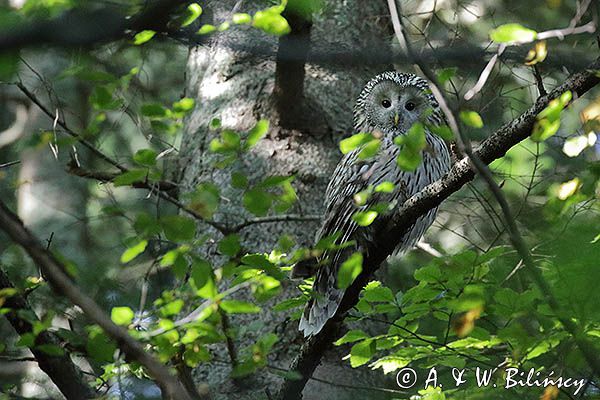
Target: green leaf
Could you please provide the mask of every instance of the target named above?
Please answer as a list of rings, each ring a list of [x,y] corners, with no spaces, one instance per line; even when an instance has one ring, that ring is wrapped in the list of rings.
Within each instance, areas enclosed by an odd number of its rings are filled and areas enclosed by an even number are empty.
[[[405,171],[415,171],[422,161],[422,151],[426,146],[425,129],[423,123],[418,122],[413,124],[406,134],[398,136],[394,139],[394,143],[400,147],[400,152],[396,160],[398,167]]]
[[[375,352],[376,348],[376,342],[373,340],[365,340],[356,344],[351,348],[350,357],[350,362],[352,367],[355,368],[365,364],[370,360]]]
[[[180,299],[176,299],[164,305],[160,310],[162,315],[165,317],[176,315],[180,312],[184,305],[184,301]]]
[[[191,98],[185,97],[173,103],[173,110],[180,113],[186,113],[194,109],[195,105],[195,100]]]
[[[192,240],[194,238],[196,231],[196,224],[194,220],[188,217],[177,215],[165,216],[160,219],[160,223],[167,239],[174,242],[183,242]]]
[[[277,36],[281,36],[289,33],[291,29],[286,19],[281,14],[284,8],[276,6],[260,11],[256,12],[253,18],[253,26],[266,32]]]
[[[185,27],[190,25],[191,24],[198,18],[199,18],[203,11],[201,6],[197,3],[193,3],[188,6],[186,10],[186,14],[185,18],[181,24],[181,27]]]
[[[232,172],[231,175],[231,186],[237,189],[246,189],[248,186],[248,180],[247,176],[242,173],[238,172]]]
[[[360,252],[354,252],[348,259],[342,263],[338,272],[337,281],[337,285],[339,289],[345,289],[351,285],[356,278],[362,271],[362,267],[363,257]]]
[[[561,122],[560,120],[561,114],[564,109],[572,99],[572,94],[570,91],[566,91],[557,98],[550,101],[547,107],[538,114],[531,136],[531,139],[537,142],[544,141],[556,133],[560,127]]]
[[[370,133],[358,133],[350,137],[342,140],[341,140],[339,144],[339,148],[344,155],[355,149],[375,139]]]
[[[231,234],[226,236],[220,241],[218,245],[218,249],[221,253],[230,257],[234,257],[241,251],[240,239],[239,235],[235,234]]]
[[[252,18],[249,14],[245,13],[235,13],[232,18],[232,22],[239,25],[244,24],[248,25],[252,23]]]
[[[141,112],[143,116],[157,118],[162,118],[167,116],[168,111],[165,107],[160,104],[156,103],[146,103],[141,106]]]
[[[35,349],[41,351],[46,354],[52,356],[59,357],[64,355],[65,353],[64,349],[58,345],[54,344],[43,344],[35,346]]]
[[[352,216],[352,220],[358,224],[360,226],[368,226],[372,224],[378,215],[379,214],[375,211],[357,211],[359,212],[355,212]]]
[[[358,155],[359,160],[360,159],[366,159],[370,158],[374,156],[378,153],[380,147],[381,141],[378,139],[373,139],[363,145]]]
[[[278,312],[284,311],[305,305],[307,301],[306,297],[300,296],[302,297],[290,298],[292,299],[287,299],[275,305],[272,309],[273,311]]]
[[[335,346],[339,346],[346,343],[349,343],[368,338],[369,337],[364,331],[360,330],[350,330],[342,337],[335,342],[334,343]]]
[[[132,184],[136,182],[145,181],[148,171],[144,169],[134,169],[129,171],[125,172],[114,178],[112,182],[116,186],[127,186]]]
[[[247,149],[251,148],[258,143],[258,141],[264,137],[267,133],[269,128],[269,122],[266,120],[259,120],[256,124],[249,132],[245,142]]]
[[[194,285],[197,290],[201,289],[208,283],[206,282],[212,281],[212,266],[207,260],[203,259],[195,259],[192,265],[191,272],[191,276]]]
[[[120,262],[124,264],[129,262],[136,258],[136,257],[144,252],[146,248],[148,243],[147,240],[143,240],[133,246],[128,248],[121,256]]]
[[[452,141],[454,137],[453,133],[449,126],[444,124],[445,125],[428,125],[428,127],[431,131],[433,133],[445,140]]]
[[[18,72],[19,64],[20,60],[18,52],[11,52],[7,51],[0,54],[0,81],[8,81],[12,79],[14,75]]]
[[[227,313],[233,314],[234,313],[257,313],[261,311],[261,308],[251,303],[245,301],[235,300],[222,300],[219,304],[220,308],[224,310]]]
[[[219,188],[214,184],[209,182],[205,182],[198,185],[195,191],[189,196],[190,198],[188,206],[199,214],[204,218],[210,220],[218,209],[220,202],[220,195]]]
[[[376,186],[374,190],[376,192],[387,193],[391,193],[395,190],[395,186],[392,182],[386,181],[385,181]]]
[[[362,293],[364,299],[370,302],[395,302],[395,297],[391,290],[387,287],[381,285],[381,282],[377,281],[372,281],[363,289]]]
[[[136,45],[140,45],[145,43],[149,41],[155,36],[156,32],[152,30],[143,30],[135,35],[134,40],[134,44]]]
[[[141,149],[136,152],[133,158],[134,162],[142,166],[151,167],[156,165],[156,160],[157,154],[155,150],[149,149]]]
[[[99,362],[109,363],[114,361],[114,353],[117,347],[98,326],[92,326],[87,328],[88,332],[88,339],[86,345],[86,353],[94,359]]]
[[[130,325],[133,320],[135,314],[131,308],[123,306],[125,307],[113,307],[111,311],[111,318],[114,323],[118,325],[125,326]]]
[[[104,86],[95,86],[89,98],[92,105],[96,110],[115,110],[119,108],[123,104],[121,100],[114,98],[112,92],[108,87]]]
[[[508,24],[502,25],[490,31],[490,38],[497,43],[523,43],[530,42],[535,40],[537,36],[537,32],[534,30],[525,27],[517,23],[510,23]]]
[[[481,117],[477,112],[468,110],[464,110],[460,112],[459,116],[463,123],[467,126],[479,129],[483,127],[484,125],[483,121]]]
[[[442,85],[449,81],[450,80],[454,77],[458,69],[455,67],[448,67],[450,68],[445,68],[439,71],[437,75],[439,83]]]
[[[220,139],[213,139],[210,143],[209,147],[212,152],[221,153],[235,152],[241,149],[241,139],[238,133],[228,129],[224,129],[221,133]]]
[[[208,350],[204,346],[194,345],[196,346],[191,346],[184,351],[183,356],[183,360],[189,368],[193,368],[197,367],[201,363],[210,361],[212,356]]]
[[[209,24],[205,24],[199,29],[197,33],[201,35],[205,35],[213,32],[217,30],[217,28],[213,25]]]
[[[258,188],[254,188],[245,192],[243,196],[243,202],[244,206],[248,211],[257,216],[265,216],[268,212],[272,204],[272,195],[267,192],[263,190]]]

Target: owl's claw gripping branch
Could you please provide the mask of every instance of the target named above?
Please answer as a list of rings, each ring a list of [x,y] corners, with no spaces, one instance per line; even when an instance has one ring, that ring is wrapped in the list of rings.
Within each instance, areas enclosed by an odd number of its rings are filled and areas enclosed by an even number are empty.
[[[308,339],[290,365],[290,370],[300,374],[302,379],[286,379],[275,398],[280,400],[301,399],[304,386],[319,364],[324,352],[338,337],[341,321],[346,312],[356,304],[361,290],[381,264],[397,246],[404,233],[410,229],[418,218],[439,205],[453,193],[457,191],[474,178],[475,173],[467,158],[463,158],[454,164],[448,173],[405,201],[401,208],[394,214],[392,227],[385,232],[380,232],[372,241],[377,244],[377,249],[365,255],[362,272],[345,292],[334,316],[328,320],[320,332]],[[600,59],[598,59],[583,71],[569,76],[564,83],[545,96],[540,97],[526,112],[498,129],[474,150],[474,154],[486,165],[504,156],[510,148],[529,137],[537,116],[548,104],[553,99],[568,91],[579,97],[600,83]]]

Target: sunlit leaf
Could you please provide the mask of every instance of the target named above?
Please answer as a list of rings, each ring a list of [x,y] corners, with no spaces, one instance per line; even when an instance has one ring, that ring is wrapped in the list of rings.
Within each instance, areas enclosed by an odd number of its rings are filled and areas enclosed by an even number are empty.
[[[362,267],[363,257],[360,252],[355,252],[345,261],[342,264],[339,269],[337,279],[337,285],[339,289],[345,289],[351,285],[356,278],[362,271]]]
[[[148,243],[147,240],[143,240],[141,241],[135,245],[127,249],[121,256],[120,261],[124,264],[129,262],[136,258],[139,255],[144,252],[146,248]]]
[[[379,214],[375,211],[369,210],[371,211],[359,211],[354,213],[352,217],[352,220],[358,224],[360,226],[367,226],[371,225],[378,215]]]
[[[289,33],[291,29],[286,19],[281,14],[283,7],[275,6],[264,10],[256,12],[253,18],[253,26],[266,32],[277,36],[281,36]]]
[[[531,136],[531,139],[535,141],[543,141],[554,135],[560,127],[561,122],[560,119],[562,111],[572,99],[572,94],[570,91],[566,91],[557,98],[550,101],[547,107],[538,114]]]
[[[395,185],[391,182],[387,181],[381,183],[375,187],[374,191],[376,192],[387,193],[391,193],[395,190]]]
[[[197,3],[192,3],[187,7],[186,12],[185,18],[181,24],[182,28],[191,24],[198,18],[199,18],[203,11],[201,6]]]
[[[477,112],[468,110],[464,110],[459,113],[460,118],[465,125],[471,127],[479,129],[483,127],[484,125],[483,121],[481,117]]]
[[[369,337],[364,331],[360,330],[350,330],[343,336],[335,342],[334,341],[334,345],[339,346],[346,343],[349,343],[368,338]]]
[[[371,340],[365,340],[356,344],[351,348],[350,357],[350,362],[352,367],[355,368],[365,364],[370,361],[374,354],[376,349],[376,345],[375,341]]]
[[[529,51],[527,55],[525,60],[525,64],[530,66],[542,62],[546,59],[548,51],[547,50],[546,41],[541,41],[535,42],[535,45]]]
[[[152,30],[143,30],[135,35],[134,40],[134,44],[136,45],[140,45],[145,43],[149,41],[155,36],[156,32]]]
[[[375,139],[370,133],[358,133],[348,138],[341,140],[339,144],[340,149],[343,154],[346,154],[355,149]]]
[[[245,301],[235,300],[222,300],[219,304],[220,308],[224,310],[227,313],[233,314],[236,313],[257,313],[261,311],[261,308],[251,303]]]
[[[125,307],[113,307],[111,311],[111,318],[114,323],[118,325],[125,326],[130,325],[133,320],[135,314],[131,308],[123,306]]]
[[[232,22],[235,24],[243,24],[247,25],[252,23],[252,18],[249,14],[245,13],[235,13],[232,18]]]
[[[199,29],[197,33],[201,35],[205,35],[213,32],[217,30],[217,28],[213,25],[209,24],[205,24]]]
[[[569,138],[565,142],[563,146],[563,153],[570,157],[575,157],[577,156],[588,147],[592,147],[596,143],[597,137],[596,132],[591,132],[587,135],[581,135]]]
[[[575,194],[581,185],[581,182],[579,178],[575,178],[571,180],[563,183],[559,187],[557,197],[561,200],[565,200]]]
[[[490,31],[490,39],[498,43],[523,43],[530,42],[536,39],[538,33],[517,23],[510,23],[508,24],[502,25]]]

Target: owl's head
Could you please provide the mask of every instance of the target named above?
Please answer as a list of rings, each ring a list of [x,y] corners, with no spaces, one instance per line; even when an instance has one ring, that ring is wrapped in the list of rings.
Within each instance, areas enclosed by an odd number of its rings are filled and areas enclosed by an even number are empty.
[[[376,129],[392,135],[404,133],[417,121],[423,121],[425,117],[435,119],[439,114],[439,105],[430,91],[427,81],[415,75],[393,71],[389,71],[378,75],[368,82],[358,97],[354,110],[354,128],[358,131],[368,131]]]

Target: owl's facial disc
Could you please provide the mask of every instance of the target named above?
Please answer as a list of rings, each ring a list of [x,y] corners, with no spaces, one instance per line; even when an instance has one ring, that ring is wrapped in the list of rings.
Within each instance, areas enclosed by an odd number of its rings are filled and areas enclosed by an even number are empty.
[[[429,103],[422,92],[418,88],[412,87],[402,87],[391,81],[383,81],[373,89],[371,100],[369,101],[370,109],[366,112],[370,117],[372,125],[388,132],[404,133],[417,121],[419,120],[427,108]]]

